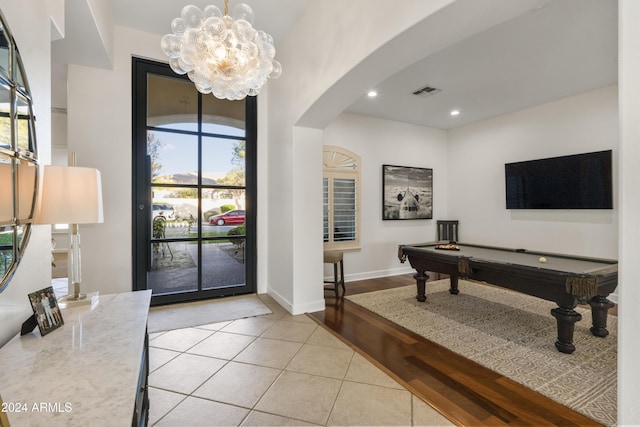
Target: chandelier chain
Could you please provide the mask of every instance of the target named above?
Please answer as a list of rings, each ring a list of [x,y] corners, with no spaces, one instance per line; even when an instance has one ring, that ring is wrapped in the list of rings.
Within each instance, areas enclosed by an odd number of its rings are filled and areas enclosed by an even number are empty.
[[[226,0],[224,1],[225,5],[224,10],[224,15],[227,16],[228,16],[228,1],[230,0]]]

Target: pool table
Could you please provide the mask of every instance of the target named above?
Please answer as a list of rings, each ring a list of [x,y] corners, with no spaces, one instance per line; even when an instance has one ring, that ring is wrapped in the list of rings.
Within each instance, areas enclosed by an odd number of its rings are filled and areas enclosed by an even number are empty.
[[[617,286],[617,260],[601,259],[531,251],[523,249],[512,249],[471,244],[440,242],[420,243],[422,244],[398,245],[398,257],[402,263],[407,260],[416,271],[417,299],[422,302],[426,301],[425,286],[428,276],[428,271],[450,275],[450,293],[454,295],[458,294],[458,277],[475,280],[510,289],[557,303],[558,307],[551,310],[551,315],[557,319],[557,340],[554,345],[560,352],[569,354],[575,351],[573,340],[575,323],[581,319],[581,315],[574,310],[577,304],[588,303],[592,310],[593,324],[589,331],[597,337],[606,337],[609,333],[606,327],[608,310],[615,305],[606,298]],[[449,246],[453,249],[440,249]]]

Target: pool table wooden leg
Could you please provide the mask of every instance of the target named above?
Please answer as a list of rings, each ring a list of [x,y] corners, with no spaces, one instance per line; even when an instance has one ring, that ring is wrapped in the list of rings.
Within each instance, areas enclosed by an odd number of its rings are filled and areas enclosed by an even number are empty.
[[[609,333],[607,329],[607,316],[609,308],[613,307],[615,303],[613,303],[603,296],[595,296],[590,300],[589,304],[592,310],[592,318],[593,322],[590,330],[593,335],[599,337],[606,337]]]
[[[455,295],[459,294],[458,281],[458,275],[456,274],[450,274],[450,287],[449,292],[454,295]]]
[[[573,343],[573,337],[576,322],[581,320],[582,316],[572,308],[557,307],[551,310],[551,314],[557,319],[557,340],[555,343],[556,348],[561,352],[568,354],[575,352],[575,346]]]
[[[413,277],[416,279],[417,291],[416,299],[420,302],[426,302],[425,285],[429,277],[424,270],[416,270],[417,272]]]

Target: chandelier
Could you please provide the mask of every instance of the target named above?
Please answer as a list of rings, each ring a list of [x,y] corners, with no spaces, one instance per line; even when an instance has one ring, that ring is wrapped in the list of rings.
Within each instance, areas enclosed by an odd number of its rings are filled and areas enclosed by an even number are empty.
[[[275,50],[272,37],[263,31],[254,29],[252,25],[254,17],[253,11],[248,5],[241,3],[235,6],[231,15],[228,15],[228,0],[225,0],[224,14],[214,5],[207,6],[202,10],[193,5],[184,6],[180,16],[172,21],[171,26],[173,33],[164,35],[161,40],[161,47],[165,55],[169,57],[169,64],[173,71],[181,75],[186,74],[195,85],[198,91],[204,94],[212,93],[216,98],[234,100],[244,99],[247,95],[252,96],[257,95],[268,78],[277,79],[282,71],[281,65],[275,58]]]

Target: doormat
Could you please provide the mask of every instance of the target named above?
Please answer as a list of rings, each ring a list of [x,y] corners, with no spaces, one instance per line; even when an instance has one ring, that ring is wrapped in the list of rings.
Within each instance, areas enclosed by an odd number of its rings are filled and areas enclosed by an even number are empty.
[[[172,330],[209,324],[268,314],[273,312],[254,294],[223,298],[219,299],[177,304],[157,307],[152,307],[149,312],[148,323],[148,329],[149,333]]]

